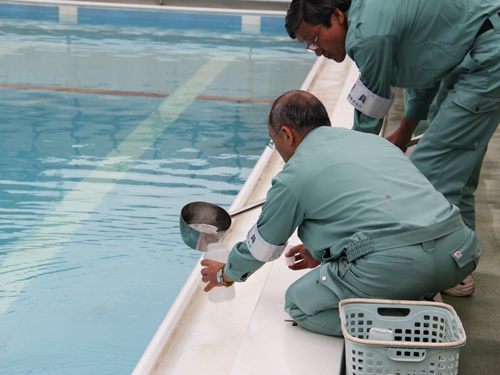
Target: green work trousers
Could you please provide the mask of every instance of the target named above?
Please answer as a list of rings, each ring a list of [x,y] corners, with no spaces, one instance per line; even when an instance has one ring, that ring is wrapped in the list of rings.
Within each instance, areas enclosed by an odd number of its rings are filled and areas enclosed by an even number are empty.
[[[420,300],[425,296],[455,286],[474,270],[480,256],[480,241],[472,230],[462,224],[461,228],[443,237],[430,241],[400,247],[384,245],[386,249],[375,246],[375,251],[350,261],[346,255],[335,261],[325,262],[299,279],[288,288],[285,298],[285,311],[300,325],[308,330],[327,335],[342,336],[341,325],[338,308],[338,301],[349,298],[363,298],[413,300]],[[388,238],[396,244],[405,238],[405,233]]]
[[[500,17],[496,14],[491,19],[496,27],[477,37],[473,46],[460,65],[453,69],[443,81],[436,99],[437,111],[427,131],[410,157],[417,168],[424,174],[437,190],[443,194],[449,202],[456,205],[460,208],[463,221],[471,229],[475,230],[475,216],[474,193],[478,185],[481,167],[488,143],[500,122]]]

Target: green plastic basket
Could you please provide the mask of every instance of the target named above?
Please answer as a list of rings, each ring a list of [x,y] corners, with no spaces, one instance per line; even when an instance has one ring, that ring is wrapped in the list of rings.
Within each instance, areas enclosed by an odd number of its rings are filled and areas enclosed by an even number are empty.
[[[345,340],[345,352],[346,374],[357,375],[454,375],[458,374],[458,367],[460,347],[466,344],[466,336],[461,321],[452,307],[443,303],[416,301],[382,300],[367,299],[349,299],[339,302],[339,311],[342,322],[342,329]],[[382,341],[369,339],[369,332],[371,328],[392,329],[393,337],[391,341]]]

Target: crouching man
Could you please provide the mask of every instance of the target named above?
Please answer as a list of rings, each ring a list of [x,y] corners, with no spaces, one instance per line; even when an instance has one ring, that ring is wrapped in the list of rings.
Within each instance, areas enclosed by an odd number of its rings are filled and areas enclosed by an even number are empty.
[[[269,134],[285,163],[283,170],[274,177],[259,219],[244,241],[237,243],[231,251],[227,264],[206,260],[201,261],[203,281],[208,283],[204,291],[235,282],[244,282],[265,263],[277,259],[282,253],[289,238],[297,228],[303,245],[295,246],[286,255],[295,255],[296,263],[289,268],[296,270],[307,268],[313,269],[290,286],[286,293],[285,309],[293,320],[308,330],[329,335],[342,336],[338,308],[339,301],[348,298],[375,298],[416,300],[456,285],[475,269],[480,255],[480,240],[462,221],[459,210],[445,199],[412,164],[410,160],[388,141],[378,136],[340,128],[332,128],[325,108],[316,97],[304,91],[290,91],[274,101],[268,120]]]

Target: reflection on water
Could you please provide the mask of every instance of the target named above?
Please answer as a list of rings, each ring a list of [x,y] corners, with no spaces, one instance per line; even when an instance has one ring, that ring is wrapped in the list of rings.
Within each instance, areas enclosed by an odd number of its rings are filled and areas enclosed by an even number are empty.
[[[181,241],[179,230],[179,213],[184,204],[202,200],[229,207],[269,140],[266,122],[270,104],[194,100],[167,128],[154,135],[137,132],[144,123],[155,116],[165,99],[133,96],[117,96],[34,90],[0,89],[0,116],[2,120],[2,136],[0,140],[0,286],[0,374],[130,374],[200,256]],[[0,83],[174,93],[188,81],[207,61],[206,52],[214,55],[219,46],[210,40],[186,31],[183,39],[167,37],[165,30],[98,26],[71,26],[45,22],[4,21],[6,26],[0,32],[10,48],[0,50]],[[226,38],[221,50],[237,54],[204,90],[202,95],[275,98],[280,92],[299,87],[313,62],[310,58],[295,66],[292,58],[304,59],[301,48],[295,48],[281,36],[256,37],[253,43],[261,52],[249,55],[247,47],[237,38]],[[285,46],[274,51],[267,40],[281,41]],[[175,39],[180,43],[193,42],[188,48],[164,42]],[[158,43],[153,36],[163,32],[165,39]],[[125,141],[131,137],[139,141],[133,144]],[[154,141],[140,143],[143,136]]]

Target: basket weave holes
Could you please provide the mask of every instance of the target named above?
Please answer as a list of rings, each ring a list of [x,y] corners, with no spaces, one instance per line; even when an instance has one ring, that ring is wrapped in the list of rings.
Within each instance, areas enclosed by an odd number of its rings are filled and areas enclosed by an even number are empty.
[[[402,341],[402,336],[398,336],[403,332],[402,329],[395,329],[394,332],[396,334],[400,334],[396,336],[394,336],[394,340],[397,341]]]

